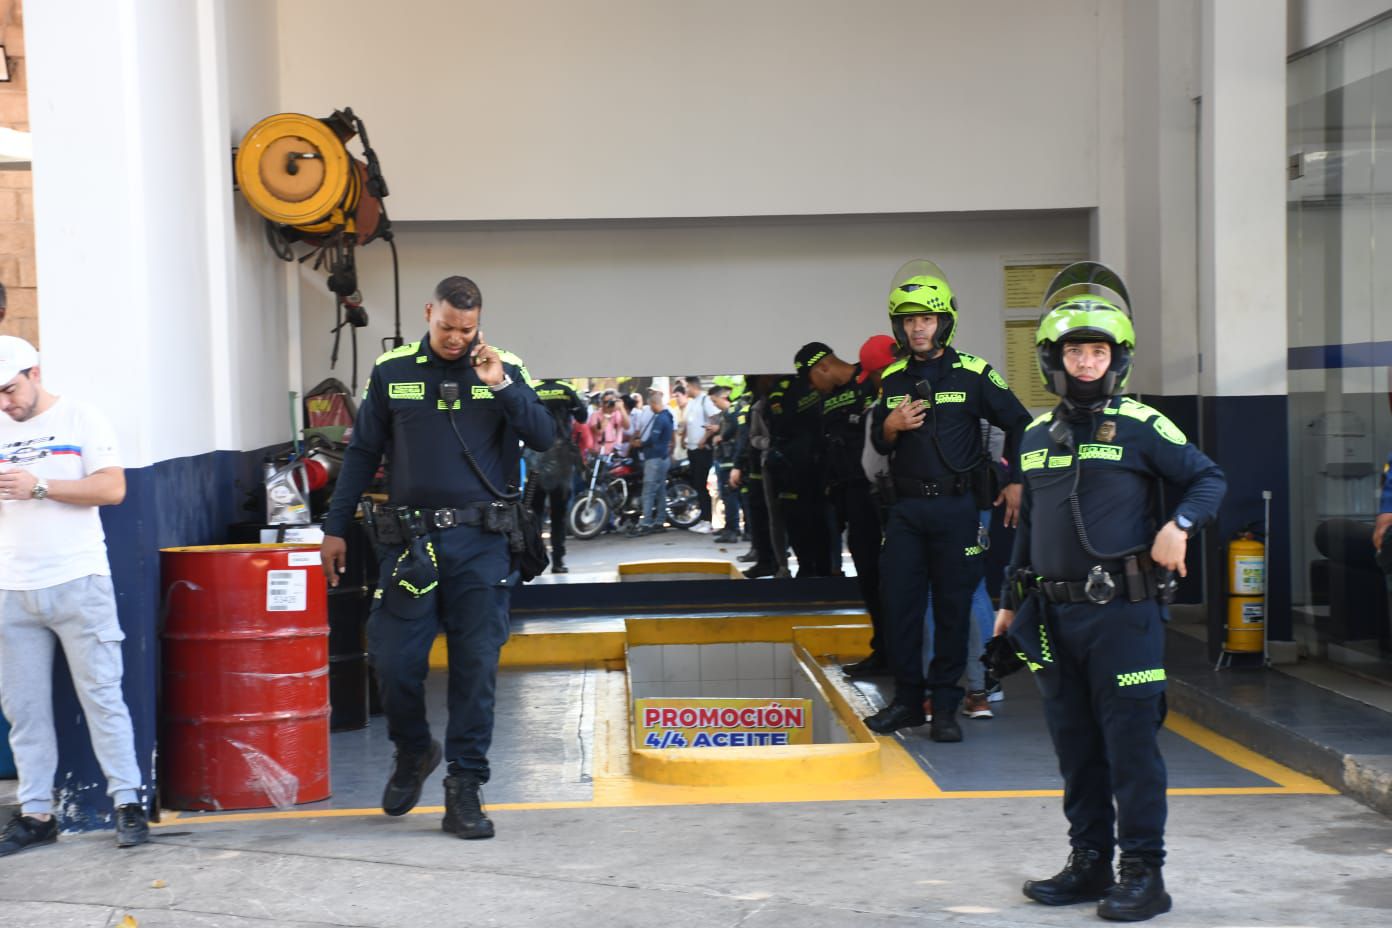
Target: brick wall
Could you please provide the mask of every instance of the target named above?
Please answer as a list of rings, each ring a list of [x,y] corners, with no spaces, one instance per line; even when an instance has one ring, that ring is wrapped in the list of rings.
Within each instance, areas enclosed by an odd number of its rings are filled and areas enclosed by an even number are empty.
[[[7,312],[0,326],[0,334],[19,335],[38,345],[38,315],[34,250],[32,176],[30,170],[0,169],[0,279],[8,293]],[[0,126],[28,132],[29,124],[22,10],[22,0],[0,0],[0,38],[9,60],[10,82],[0,84]]]

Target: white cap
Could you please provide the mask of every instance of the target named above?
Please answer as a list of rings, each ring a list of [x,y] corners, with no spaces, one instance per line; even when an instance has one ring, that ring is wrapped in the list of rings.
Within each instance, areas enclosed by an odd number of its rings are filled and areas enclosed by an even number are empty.
[[[7,384],[21,372],[37,366],[39,362],[38,352],[27,340],[14,336],[0,336],[0,386]]]

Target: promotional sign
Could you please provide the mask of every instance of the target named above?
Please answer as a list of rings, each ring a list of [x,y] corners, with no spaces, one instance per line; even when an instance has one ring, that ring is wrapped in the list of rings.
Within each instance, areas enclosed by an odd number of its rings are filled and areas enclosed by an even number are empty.
[[[638,747],[659,749],[689,747],[752,747],[813,743],[811,699],[725,698],[701,698],[667,697],[637,699],[634,704]]]

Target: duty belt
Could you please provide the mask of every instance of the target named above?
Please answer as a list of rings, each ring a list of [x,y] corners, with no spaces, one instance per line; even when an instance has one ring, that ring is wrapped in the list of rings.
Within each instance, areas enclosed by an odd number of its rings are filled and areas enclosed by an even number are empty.
[[[971,490],[971,478],[967,475],[955,475],[950,477],[922,480],[895,476],[894,481],[895,489],[900,496],[906,497],[929,498],[960,495]]]
[[[1100,566],[1093,567],[1086,579],[1077,581],[1055,581],[1036,577],[1031,586],[1051,603],[1085,603],[1104,604],[1119,596],[1133,604],[1157,597],[1163,602],[1169,602],[1174,592],[1173,580],[1168,576],[1161,578],[1147,557],[1144,565],[1134,557],[1126,558],[1125,569],[1120,572],[1107,571]]]
[[[484,520],[484,511],[488,504],[482,503],[466,508],[419,509],[415,508],[371,505],[363,501],[364,526],[379,544],[404,544],[433,530],[450,528],[462,525],[482,525]]]

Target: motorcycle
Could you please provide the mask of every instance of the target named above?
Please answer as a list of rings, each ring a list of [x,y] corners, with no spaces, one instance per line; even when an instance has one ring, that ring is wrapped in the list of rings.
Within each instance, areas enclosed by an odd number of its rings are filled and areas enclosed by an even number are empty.
[[[573,537],[584,540],[596,537],[607,528],[623,531],[636,528],[642,516],[642,469],[639,461],[615,453],[595,456],[591,465],[588,485],[573,501],[568,512],[568,526]],[[667,497],[666,508],[667,521],[680,528],[688,528],[699,520],[700,513],[696,489],[684,478],[689,477],[689,464],[676,462],[669,471],[666,482]]]

